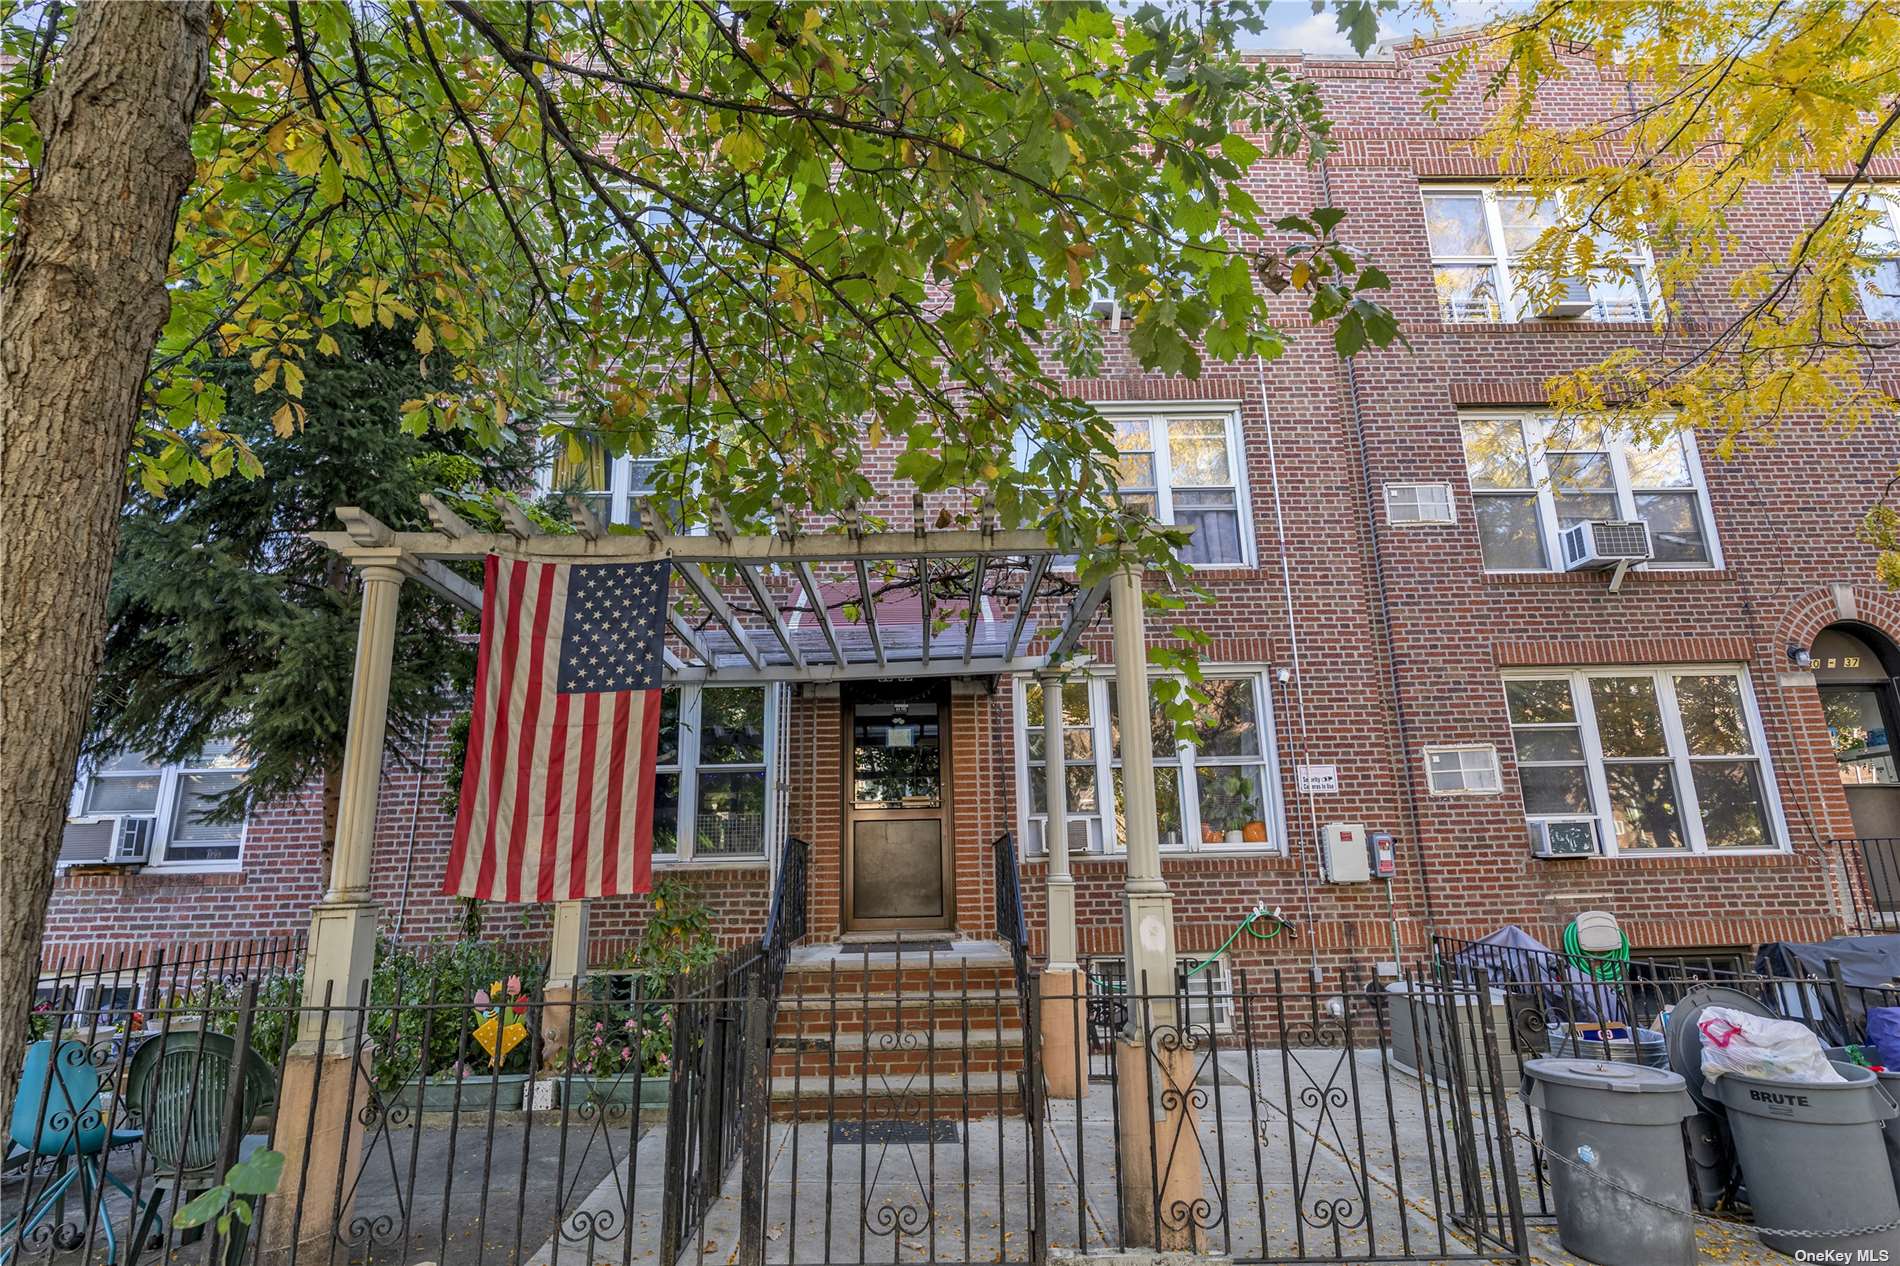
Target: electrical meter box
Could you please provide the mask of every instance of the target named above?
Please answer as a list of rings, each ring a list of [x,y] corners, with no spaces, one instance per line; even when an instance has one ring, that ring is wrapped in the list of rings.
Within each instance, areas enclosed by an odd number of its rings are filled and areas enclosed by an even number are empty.
[[[1389,831],[1374,831],[1369,834],[1367,849],[1370,874],[1373,879],[1390,880],[1396,875],[1395,837]]]
[[[1321,827],[1320,844],[1322,878],[1325,882],[1338,884],[1367,882],[1370,878],[1366,831],[1363,824],[1329,823]]]

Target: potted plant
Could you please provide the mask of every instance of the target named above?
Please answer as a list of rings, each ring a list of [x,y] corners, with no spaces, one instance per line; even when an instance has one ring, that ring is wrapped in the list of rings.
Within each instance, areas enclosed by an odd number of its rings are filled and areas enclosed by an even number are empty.
[[[573,1108],[585,1105],[632,1105],[637,1101],[641,1108],[665,1108],[670,1092],[672,1031],[668,1016],[652,1008],[643,1016],[624,1011],[596,1017],[589,1028],[576,1036],[569,1049],[557,1052],[551,1064],[565,1104]]]
[[[1226,811],[1220,816],[1225,829],[1224,842],[1234,845],[1245,842],[1247,825],[1257,819],[1253,779],[1237,774],[1226,774],[1216,784],[1214,802]]]

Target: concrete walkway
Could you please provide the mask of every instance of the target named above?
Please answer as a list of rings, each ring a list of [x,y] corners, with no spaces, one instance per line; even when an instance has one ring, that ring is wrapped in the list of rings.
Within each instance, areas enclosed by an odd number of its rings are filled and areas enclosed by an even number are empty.
[[[1481,1250],[1443,1211],[1454,1203],[1447,1130],[1440,1127],[1443,1089],[1397,1072],[1386,1078],[1377,1051],[1257,1052],[1251,1072],[1238,1051],[1203,1061],[1196,1087],[1198,1147],[1184,1143],[1181,1162],[1200,1166],[1209,1203],[1198,1215],[1206,1253],[1256,1260],[1472,1259]],[[1030,1139],[1021,1119],[953,1119],[940,1103],[934,1143],[920,1140],[922,1104],[901,1101],[891,1120],[772,1123],[764,1214],[767,1263],[957,1263],[1025,1261],[1029,1257]],[[1097,1083],[1083,1101],[1051,1101],[1043,1138],[1050,1244],[1055,1254],[1104,1253],[1122,1244],[1109,1087]],[[580,1263],[657,1263],[663,1129],[641,1139],[629,1214],[625,1171],[609,1176],[563,1221],[564,1234],[527,1259],[535,1266]],[[736,1262],[741,1213],[740,1168],[736,1164],[685,1258],[696,1266]],[[1747,1229],[1703,1228],[1697,1233],[1703,1261],[1744,1266],[1789,1260],[1762,1248]],[[1516,1163],[1531,1231],[1533,1260],[1560,1266],[1582,1266],[1558,1248],[1554,1226],[1537,1223],[1539,1198],[1526,1144],[1518,1143]],[[1507,1197],[1498,1181],[1496,1121],[1482,1121],[1475,1167],[1493,1218]],[[1522,1125],[1522,1106],[1512,1097],[1513,1124]],[[913,1142],[894,1141],[907,1126]]]

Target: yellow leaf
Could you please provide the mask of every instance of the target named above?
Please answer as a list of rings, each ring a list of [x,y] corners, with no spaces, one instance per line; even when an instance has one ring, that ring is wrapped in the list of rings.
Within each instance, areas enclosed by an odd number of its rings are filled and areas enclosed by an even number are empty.
[[[1311,271],[1310,262],[1302,261],[1294,265],[1291,274],[1291,283],[1295,288],[1304,289],[1307,285],[1311,277]]]
[[[418,323],[413,342],[414,347],[421,355],[426,356],[433,351],[436,345],[435,338],[426,321]]]
[[[271,421],[275,432],[281,438],[287,438],[295,432],[295,417],[290,402],[285,402],[272,414]]]
[[[304,372],[295,362],[285,361],[282,366],[285,390],[293,397],[301,397],[304,381]]]
[[[334,338],[326,332],[320,335],[315,346],[320,355],[335,356],[339,354],[340,348]]]

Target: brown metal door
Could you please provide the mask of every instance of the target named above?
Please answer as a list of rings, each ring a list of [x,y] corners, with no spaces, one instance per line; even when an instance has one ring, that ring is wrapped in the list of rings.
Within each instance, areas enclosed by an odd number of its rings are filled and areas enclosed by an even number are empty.
[[[947,710],[933,697],[864,699],[853,704],[847,740],[846,791],[845,923],[848,930],[948,929],[954,918],[945,794],[948,746],[945,725]]]

